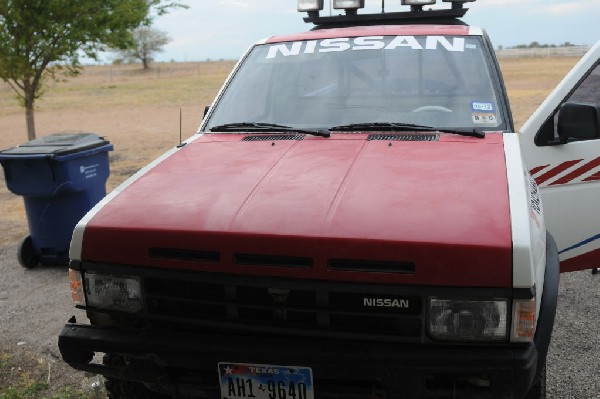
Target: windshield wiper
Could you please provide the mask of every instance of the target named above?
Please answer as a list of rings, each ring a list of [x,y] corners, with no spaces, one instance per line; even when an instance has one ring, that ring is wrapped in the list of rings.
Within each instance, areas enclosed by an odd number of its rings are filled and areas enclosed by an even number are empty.
[[[485,138],[485,131],[476,128],[474,129],[456,129],[438,128],[429,126],[405,123],[372,122],[374,123],[358,123],[331,127],[330,130],[335,131],[425,131],[447,133],[480,138]]]
[[[465,130],[457,129],[439,129],[441,132],[461,135],[464,136],[480,138],[485,138],[486,134],[487,133],[483,130],[476,128],[472,129],[463,129]]]
[[[288,126],[269,123],[249,122],[242,122],[238,123],[231,123],[215,126],[208,129],[212,132],[248,132],[257,133],[288,132],[307,134],[322,137],[330,137],[330,132],[325,129],[306,129],[296,128]]]
[[[330,128],[329,130],[336,131],[437,131],[438,129],[433,127],[421,125],[405,123],[372,122],[368,123],[358,123],[336,126]]]

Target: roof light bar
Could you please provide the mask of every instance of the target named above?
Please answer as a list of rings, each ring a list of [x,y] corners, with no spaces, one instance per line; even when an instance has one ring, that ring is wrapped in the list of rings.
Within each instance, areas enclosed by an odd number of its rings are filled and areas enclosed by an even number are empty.
[[[411,11],[391,12],[385,12],[385,0],[376,0],[381,2],[381,13],[358,14],[357,10],[365,7],[365,0],[326,0],[332,4],[334,9],[341,9],[345,10],[345,15],[339,15],[319,16],[324,7],[325,0],[298,0],[298,11],[308,13],[308,17],[304,18],[304,22],[314,23],[318,27],[322,27],[336,25],[345,25],[357,23],[364,24],[373,23],[407,23],[407,21],[448,20],[455,20],[464,16],[468,10],[464,7],[464,3],[473,2],[477,0],[441,0],[446,3],[451,3],[451,8],[443,9],[437,9],[433,8],[424,10],[424,6],[437,4],[438,0],[401,0],[401,5],[406,5],[411,7]]]

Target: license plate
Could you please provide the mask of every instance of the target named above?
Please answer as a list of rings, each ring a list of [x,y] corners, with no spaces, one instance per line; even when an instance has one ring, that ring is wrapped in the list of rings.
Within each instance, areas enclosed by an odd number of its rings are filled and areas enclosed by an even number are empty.
[[[311,367],[299,367],[253,364],[227,363],[223,362],[218,364],[221,394],[221,399],[314,399],[314,393]]]

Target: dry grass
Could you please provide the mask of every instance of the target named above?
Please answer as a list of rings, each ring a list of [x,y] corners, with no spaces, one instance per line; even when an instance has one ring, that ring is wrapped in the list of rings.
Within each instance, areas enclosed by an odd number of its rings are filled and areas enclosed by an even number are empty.
[[[524,124],[527,119],[575,64],[579,58],[565,58],[513,58],[500,60],[502,72],[503,73],[512,109],[515,126],[517,130]]]
[[[233,66],[232,62],[158,64],[150,72],[143,72],[136,66],[93,66],[85,68],[81,76],[65,82],[52,84],[45,96],[37,103],[36,122],[39,136],[59,132],[96,132],[105,136],[115,145],[115,152],[111,154],[111,176],[107,184],[109,191],[151,160],[178,143],[179,131],[179,108],[183,109],[183,131],[184,139],[194,133],[202,117],[204,106],[211,103],[219,88]],[[573,58],[529,58],[500,60],[511,103],[516,126],[520,127],[577,60]],[[4,179],[0,179],[0,248],[15,242],[27,233],[26,218],[21,198],[8,192],[4,184]],[[12,147],[26,140],[24,114],[7,85],[0,83],[0,149]]]

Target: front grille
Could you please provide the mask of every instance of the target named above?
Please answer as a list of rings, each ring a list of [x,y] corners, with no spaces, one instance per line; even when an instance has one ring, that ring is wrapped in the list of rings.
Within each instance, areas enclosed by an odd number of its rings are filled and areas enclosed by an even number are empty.
[[[299,281],[292,283],[270,278],[229,277],[223,281],[213,275],[209,281],[167,279],[160,277],[144,277],[144,288],[149,318],[189,326],[205,326],[242,330],[286,333],[294,335],[385,339],[410,342],[419,340],[422,330],[422,300],[418,295],[398,295],[398,287],[360,284]]]

